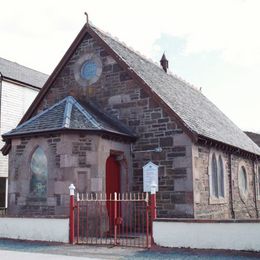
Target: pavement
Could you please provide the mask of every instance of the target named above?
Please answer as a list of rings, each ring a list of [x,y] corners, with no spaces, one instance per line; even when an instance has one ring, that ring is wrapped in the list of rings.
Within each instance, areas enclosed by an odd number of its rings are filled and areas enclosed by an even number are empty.
[[[19,260],[23,259],[32,260],[38,259],[37,260],[61,260],[78,260],[81,258],[83,258],[89,260],[99,260],[102,258],[94,258],[82,257],[78,257],[59,255],[55,255],[38,253],[34,253],[22,252],[12,251],[0,250],[0,259],[3,260]]]
[[[99,246],[75,245],[41,242],[37,242],[1,239],[0,240],[0,260],[16,260],[25,258],[28,260],[33,259],[42,260],[40,259],[51,260],[59,260],[57,259],[72,260],[83,259],[92,260],[102,259],[109,260],[111,259],[116,260],[118,259],[127,260],[135,259],[140,260],[156,260],[154,259],[165,260],[172,259],[181,260],[198,259],[205,260],[209,259],[220,260],[229,260],[233,259],[237,260],[254,259],[260,259],[260,253],[248,252],[243,251],[203,250],[180,249],[172,248],[168,248],[154,247],[150,249],[145,249],[131,248]]]

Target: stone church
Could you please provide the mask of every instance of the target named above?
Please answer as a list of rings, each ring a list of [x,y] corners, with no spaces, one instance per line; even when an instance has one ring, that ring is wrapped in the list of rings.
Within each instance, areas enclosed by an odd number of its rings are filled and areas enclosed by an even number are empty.
[[[92,25],[86,23],[45,84],[17,127],[2,136],[5,142],[2,153],[9,156],[9,215],[68,215],[68,205],[69,201],[68,188],[70,184],[74,183],[78,192],[107,192],[143,192],[143,166],[150,161],[159,166],[159,190],[157,194],[157,210],[159,218],[185,217],[183,218],[234,219],[258,218],[260,205],[260,148],[197,89],[175,76],[167,73],[168,61],[163,55],[160,66],[154,64]]]

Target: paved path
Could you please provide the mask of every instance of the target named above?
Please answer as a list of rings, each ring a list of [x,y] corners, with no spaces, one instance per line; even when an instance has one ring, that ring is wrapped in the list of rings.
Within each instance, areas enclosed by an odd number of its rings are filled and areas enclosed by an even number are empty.
[[[77,260],[81,259],[92,260],[100,260],[103,258],[96,258],[80,257],[69,256],[59,255],[48,254],[36,253],[21,252],[15,251],[0,250],[0,259],[3,260],[19,260],[23,259],[30,260],[36,260],[34,259],[41,260]]]
[[[127,260],[172,260],[170,259],[179,260],[188,260],[192,259],[199,260],[233,260],[260,259],[260,253],[256,253],[233,251],[200,250],[178,249],[154,248],[149,250],[132,248],[113,247],[73,245],[38,242],[22,241],[0,239],[0,260],[19,260],[23,259],[28,260],[33,259],[42,260],[40,259],[52,260],[65,259],[78,260],[83,258],[89,260],[101,259],[108,260],[120,260],[118,259]]]

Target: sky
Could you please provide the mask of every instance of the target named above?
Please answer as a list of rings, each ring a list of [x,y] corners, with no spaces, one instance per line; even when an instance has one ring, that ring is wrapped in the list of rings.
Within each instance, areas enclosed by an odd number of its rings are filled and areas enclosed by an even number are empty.
[[[84,11],[88,13],[90,21],[96,26],[112,35],[155,62],[159,62],[164,51],[169,62],[170,71],[198,88],[202,88],[202,93],[214,103],[236,124],[244,130],[260,132],[260,29],[260,0],[130,0],[37,0],[0,0],[0,57],[10,60],[45,73],[50,74],[58,63],[86,21]]]

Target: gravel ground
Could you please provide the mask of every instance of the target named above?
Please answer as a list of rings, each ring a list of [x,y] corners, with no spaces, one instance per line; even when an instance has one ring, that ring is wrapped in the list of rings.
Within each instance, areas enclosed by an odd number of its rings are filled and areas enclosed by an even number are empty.
[[[143,260],[152,259],[161,259],[165,260],[172,259],[180,260],[193,259],[211,259],[226,260],[237,259],[241,260],[248,259],[260,259],[260,253],[245,252],[237,251],[206,250],[175,249],[171,249],[156,247],[154,247],[150,250],[131,248],[114,247],[73,245],[41,242],[34,242],[0,239],[0,248],[2,255],[5,254],[3,250],[35,253],[56,255],[71,256],[80,258],[83,257],[91,259],[115,259],[113,260],[122,259],[126,260],[133,259]]]

